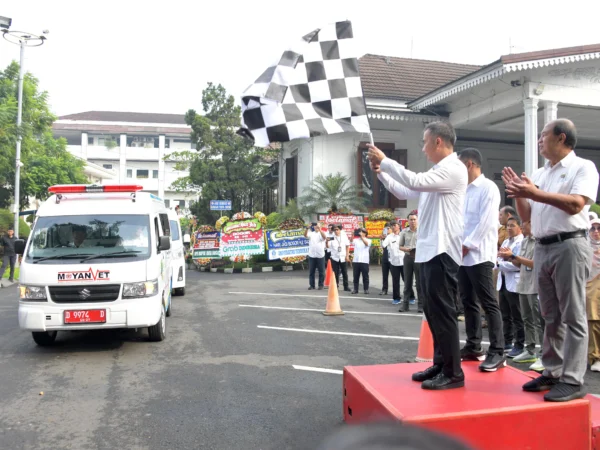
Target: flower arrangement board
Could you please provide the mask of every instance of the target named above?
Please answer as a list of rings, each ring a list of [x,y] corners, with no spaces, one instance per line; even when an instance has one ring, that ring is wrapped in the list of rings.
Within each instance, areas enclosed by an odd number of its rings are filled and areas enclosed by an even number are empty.
[[[217,259],[221,257],[219,248],[220,238],[220,233],[217,231],[196,231],[192,252],[192,259]]]
[[[385,225],[389,221],[383,220],[365,220],[365,228],[367,229],[368,237],[371,241],[371,246],[380,246],[381,242],[380,241],[380,236],[382,235]]]
[[[364,222],[364,215],[342,214],[319,214],[317,219],[325,225],[324,232],[327,232],[327,226],[330,224],[340,224],[343,226],[343,230],[346,234],[351,244],[350,250],[353,250],[354,230],[363,226]]]
[[[248,256],[263,254],[265,253],[263,225],[260,219],[241,218],[243,219],[229,221],[221,228],[220,255],[222,257]]]
[[[307,256],[309,252],[309,240],[304,237],[304,228],[296,228],[298,229],[274,230],[266,231],[266,240],[269,260],[273,260],[290,257]]]

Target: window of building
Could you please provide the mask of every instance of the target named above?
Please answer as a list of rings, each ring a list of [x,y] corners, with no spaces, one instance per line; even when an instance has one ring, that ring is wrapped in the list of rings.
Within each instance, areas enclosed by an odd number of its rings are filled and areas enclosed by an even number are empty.
[[[113,136],[105,135],[103,136],[98,138],[98,146],[104,146],[113,148],[119,146],[119,142],[120,142],[119,136]]]
[[[126,177],[128,178],[132,178],[133,176],[133,170],[131,169],[127,169],[126,173]]]
[[[165,199],[164,201],[165,205],[165,207],[169,208],[170,206],[170,201],[169,199]]]
[[[127,146],[137,148],[153,148],[158,145],[158,136],[131,135],[127,135]]]
[[[113,165],[111,164],[103,164],[103,168],[110,170],[114,169],[113,168]]]
[[[186,204],[185,206],[185,200],[180,200],[179,199],[178,204],[180,208],[185,208]]]
[[[88,136],[88,145],[94,145],[94,138],[90,136]]]
[[[152,178],[157,179],[158,177],[158,175],[159,171],[157,170],[153,170],[152,173]]]
[[[165,138],[165,148],[170,148],[170,139],[166,137]],[[160,147],[159,142],[159,137],[157,137],[154,142],[154,148],[158,148]]]
[[[367,156],[367,151],[366,142],[359,144],[357,163],[358,184],[363,186],[363,191],[362,196],[368,199],[367,206],[370,209],[390,208],[392,209],[399,208],[405,208],[407,204],[406,200],[399,200],[388,192],[384,185],[379,180],[376,175],[370,168]],[[394,144],[386,143],[374,143],[379,148],[389,157],[407,167],[407,150],[396,150]]]
[[[145,179],[149,178],[149,170],[141,169],[137,169],[136,174],[136,178],[141,179]]]

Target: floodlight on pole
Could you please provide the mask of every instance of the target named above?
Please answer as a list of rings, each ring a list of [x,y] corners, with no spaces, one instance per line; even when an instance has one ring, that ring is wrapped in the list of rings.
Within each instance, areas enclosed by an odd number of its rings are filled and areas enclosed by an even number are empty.
[[[9,31],[10,24],[12,22],[10,18],[3,22],[2,20],[7,18],[0,18],[0,24],[5,23],[6,27],[2,26],[2,34],[5,40],[9,42],[20,46],[20,55],[18,87],[17,140],[16,146],[15,169],[14,198],[14,232],[16,237],[19,238],[19,221],[20,199],[20,171],[22,164],[20,160],[21,156],[21,149],[22,137],[21,133],[22,117],[24,66],[24,56],[26,47],[35,47],[43,45],[46,37],[42,35],[36,35],[31,33],[19,31]],[[47,29],[42,34],[48,34]]]

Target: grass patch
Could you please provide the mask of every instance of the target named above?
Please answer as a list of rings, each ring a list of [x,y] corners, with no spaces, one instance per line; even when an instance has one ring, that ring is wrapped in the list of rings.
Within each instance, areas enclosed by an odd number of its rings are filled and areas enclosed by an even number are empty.
[[[7,266],[7,267],[3,276],[3,279],[8,279],[10,274],[10,266]],[[15,270],[14,277],[16,281],[19,277],[20,268],[19,270],[18,266]]]

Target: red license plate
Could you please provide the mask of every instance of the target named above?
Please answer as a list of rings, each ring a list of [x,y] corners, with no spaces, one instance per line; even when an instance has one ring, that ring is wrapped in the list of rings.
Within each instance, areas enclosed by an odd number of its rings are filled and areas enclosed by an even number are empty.
[[[64,311],[64,320],[65,324],[74,323],[106,323],[106,310],[72,310],[70,311]]]

